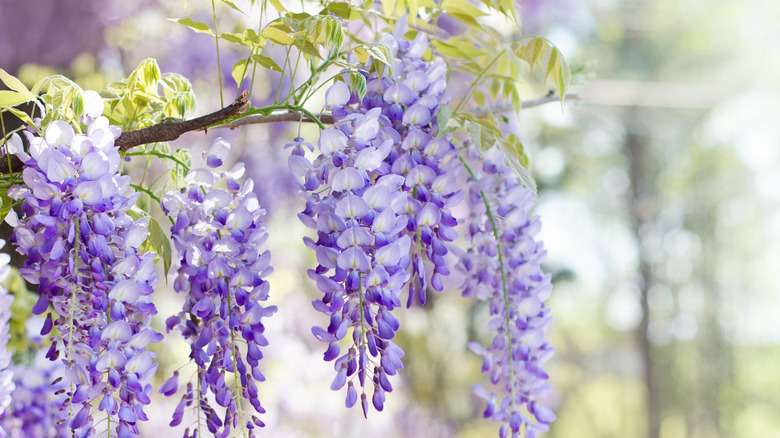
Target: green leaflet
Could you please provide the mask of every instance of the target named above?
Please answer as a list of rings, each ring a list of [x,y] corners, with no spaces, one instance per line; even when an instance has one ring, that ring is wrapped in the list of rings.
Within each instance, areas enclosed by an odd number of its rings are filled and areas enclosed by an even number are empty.
[[[0,108],[4,108],[13,107],[26,102],[31,101],[26,98],[24,94],[14,91],[4,90],[0,90]]]
[[[282,69],[278,65],[272,58],[265,56],[261,54],[255,54],[251,56],[255,62],[266,69],[278,72],[282,72]]]
[[[203,22],[195,21],[188,17],[187,18],[173,19],[169,19],[169,21],[173,21],[186,26],[199,33],[204,33],[209,35],[214,36],[214,32],[210,29],[209,25]]]
[[[529,37],[521,40],[522,44],[516,46],[513,50],[514,55],[527,63],[532,72],[536,66],[544,67],[544,77],[546,81],[549,80],[553,83],[560,96],[562,103],[571,80],[571,70],[560,51],[547,39],[540,37]]]
[[[172,252],[170,240],[164,232],[158,222],[145,211],[134,205],[127,213],[135,220],[142,218],[148,219],[147,238],[144,244],[147,246],[147,250],[153,250],[163,261],[164,274],[166,278],[172,263]]]
[[[29,101],[35,99],[35,97],[20,80],[6,72],[6,71],[0,68],[0,80],[10,89],[19,93]]]
[[[229,0],[220,0],[220,1],[236,11],[246,16],[246,15],[236,4]]]
[[[367,85],[365,76],[360,73],[356,71],[349,71],[350,83],[350,89],[357,91],[360,100],[367,94]]]

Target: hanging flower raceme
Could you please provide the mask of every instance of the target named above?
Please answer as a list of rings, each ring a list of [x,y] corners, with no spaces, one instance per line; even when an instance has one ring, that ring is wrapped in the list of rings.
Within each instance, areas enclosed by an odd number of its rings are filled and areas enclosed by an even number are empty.
[[[2,418],[12,399],[11,396],[15,386],[13,379],[14,376],[10,368],[11,362],[11,355],[7,348],[10,337],[9,329],[10,311],[13,298],[4,287],[0,285],[0,418]],[[10,268],[8,264],[10,257],[4,253],[0,255],[0,282],[4,281],[8,274]],[[2,423],[0,422],[0,438],[7,436]],[[5,241],[0,240],[0,249],[5,245]]]
[[[59,361],[52,362],[45,357],[47,350],[39,350],[32,361],[28,366],[20,365],[13,365],[15,388],[12,395],[12,401],[5,414],[0,416],[0,427],[4,427],[8,433],[9,438],[43,437],[62,438],[69,438],[73,435],[67,423],[59,421],[60,408],[65,400],[66,385],[61,376],[65,374],[65,365]]]
[[[439,138],[435,115],[449,97],[444,93],[446,68],[442,62],[428,63],[422,59],[428,41],[422,33],[413,42],[405,41],[406,21],[401,19],[393,34],[379,41],[389,47],[394,56],[395,74],[391,77],[372,72],[367,78],[368,94],[361,99],[342,82],[336,81],[326,92],[326,104],[336,120],[335,126],[322,131],[318,143],[320,155],[313,163],[306,159],[303,140],[297,139],[287,145],[295,147],[289,161],[292,172],[302,180],[301,190],[306,200],[306,209],[299,216],[305,225],[317,231],[317,240],[306,239],[306,243],[317,255],[318,267],[308,273],[325,296],[313,303],[316,309],[330,316],[328,328],[313,327],[315,337],[329,344],[324,360],[335,360],[336,378],[330,388],[337,390],[348,384],[346,404],[349,408],[356,403],[358,396],[354,381],[356,376],[363,410],[367,414],[366,378],[373,384],[372,403],[377,410],[383,410],[386,392],[393,390],[387,375],[394,375],[401,366],[402,350],[391,341],[400,325],[390,311],[400,305],[400,291],[408,289],[407,307],[417,298],[424,304],[427,286],[425,260],[432,263],[431,287],[440,291],[443,287],[441,276],[450,274],[444,258],[448,251],[445,243],[457,239],[456,221],[449,210],[463,196],[454,190],[455,176],[460,166],[455,148],[446,136]],[[341,356],[339,342],[351,330],[353,343],[347,352]]]
[[[500,437],[535,437],[548,429],[548,424],[555,419],[554,413],[537,401],[550,391],[543,365],[555,352],[545,334],[551,322],[549,311],[544,302],[551,293],[550,275],[542,272],[540,265],[546,254],[541,242],[534,240],[540,228],[539,217],[529,218],[528,212],[535,202],[535,194],[519,184],[517,178],[503,162],[493,156],[481,157],[473,147],[469,152],[474,172],[468,183],[468,198],[471,211],[468,221],[470,248],[461,253],[458,268],[466,274],[463,296],[474,296],[489,303],[491,317],[487,328],[495,333],[492,344],[487,348],[473,342],[469,348],[484,357],[482,371],[489,374],[491,383],[505,394],[500,398],[479,385],[475,385],[475,392],[488,401],[484,416],[503,423],[500,429]]]
[[[382,113],[381,126],[393,129],[383,129],[381,139],[393,139],[393,147],[384,161],[387,172],[404,177],[402,188],[407,197],[397,201],[409,219],[403,234],[410,236],[412,243],[412,281],[408,284],[409,292],[406,306],[411,306],[415,298],[424,305],[428,285],[439,292],[443,289],[442,277],[450,273],[445,257],[448,252],[446,243],[457,239],[457,232],[453,229],[458,223],[449,210],[462,200],[463,194],[456,189],[456,177],[461,168],[450,134],[439,137],[438,112],[450,99],[451,95],[445,93],[447,67],[441,59],[429,62],[423,59],[428,43],[426,34],[420,31],[412,42],[402,38],[408,29],[405,17],[400,17],[392,34],[385,35],[377,42],[388,47],[394,56],[392,77],[375,72],[366,76],[368,93],[359,102],[355,94],[351,95],[344,84],[336,82],[330,91],[330,104],[336,117],[354,112],[365,113],[374,108],[380,108]],[[429,278],[426,274],[425,261],[430,262],[432,274]]]
[[[227,437],[234,429],[249,429],[249,436],[254,436],[253,429],[264,424],[255,414],[244,424],[242,401],[247,400],[258,414],[266,412],[259,401],[257,383],[265,380],[258,363],[263,356],[260,348],[267,345],[262,318],[275,314],[276,306],[263,306],[269,295],[269,284],[264,278],[271,273],[270,252],[261,248],[268,236],[261,218],[265,214],[252,190],[253,182],[249,178],[242,186],[235,180],[243,176],[243,165],[238,165],[232,171],[218,174],[209,169],[194,169],[186,175],[184,189],[166,194],[162,199],[162,208],[175,222],[172,228],[173,241],[181,257],[179,272],[173,288],[186,296],[182,313],[167,320],[168,331],[176,327],[191,346],[191,358],[197,366],[198,391],[193,394],[193,384],[188,384],[181,402],[175,411],[172,426],[182,422],[185,407],[191,406],[197,396],[198,416],[203,412],[208,429],[218,437]],[[219,167],[230,146],[220,138],[205,155],[210,167]],[[178,372],[161,387],[160,392],[170,396],[178,392]],[[221,417],[205,396],[209,391],[214,395],[217,403],[226,409]]]
[[[157,312],[149,299],[157,280],[154,252],[139,254],[138,249],[147,237],[147,224],[145,220],[135,221],[127,214],[137,196],[129,194],[129,178],[118,174],[121,159],[114,141],[120,132],[103,117],[96,117],[89,125],[86,134],[76,134],[71,126],[61,121],[52,122],[41,138],[26,132],[30,154],[22,150],[21,140],[14,135],[8,143],[24,164],[22,174],[26,186],[13,186],[8,193],[13,199],[22,200],[22,216],[15,225],[12,241],[27,258],[20,272],[28,282],[39,285],[40,298],[33,308],[33,313],[40,314],[52,307],[40,334],[47,335],[56,327],[47,356],[51,360],[61,359],[66,367],[64,382],[66,398],[61,408],[60,421],[65,422],[75,436],[93,436],[96,432],[98,410],[107,416],[106,426],[112,435],[126,437],[138,434],[137,422],[147,420],[143,406],[149,403],[152,388],[149,382],[156,371],[155,354],[146,350],[147,343],[161,341],[161,335],[150,328],[151,316]]]
[[[316,338],[329,344],[324,356],[326,361],[335,360],[334,366],[337,374],[331,386],[334,391],[347,386],[346,406],[351,407],[357,402],[359,385],[361,405],[365,415],[368,409],[367,387],[373,386],[372,403],[377,410],[383,410],[386,392],[393,391],[387,376],[393,376],[403,366],[400,359],[404,352],[392,341],[400,324],[390,311],[401,305],[399,295],[408,278],[410,237],[398,235],[407,226],[407,216],[400,210],[406,197],[401,188],[404,178],[389,173],[383,161],[392,149],[392,140],[382,140],[380,132],[380,109],[375,109],[366,114],[354,113],[321,134],[318,147],[322,153],[313,164],[304,157],[303,142],[299,139],[287,145],[295,147],[289,161],[293,173],[305,180],[301,190],[306,199],[306,210],[298,215],[305,225],[317,231],[317,240],[305,239],[307,246],[315,251],[318,267],[308,272],[324,295],[313,303],[315,308],[330,317],[328,328],[314,327],[313,332]],[[341,354],[340,341],[351,332],[352,342],[346,353]]]

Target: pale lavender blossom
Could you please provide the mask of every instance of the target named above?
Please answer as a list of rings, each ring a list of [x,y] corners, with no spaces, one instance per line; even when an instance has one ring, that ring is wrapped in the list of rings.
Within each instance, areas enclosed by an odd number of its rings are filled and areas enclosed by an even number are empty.
[[[66,398],[67,386],[62,378],[65,373],[65,365],[60,361],[52,362],[45,357],[47,349],[40,349],[29,364],[12,365],[15,387],[10,405],[4,414],[0,416],[0,426],[5,428],[9,438],[47,437],[56,438],[68,438],[72,436],[72,432],[67,423],[60,421],[60,409]]]
[[[13,379],[13,371],[9,368],[11,364],[11,352],[6,348],[10,339],[9,326],[9,322],[11,315],[10,311],[13,298],[4,287],[0,285],[0,419],[4,415],[5,411],[11,402],[11,399],[15,386]],[[10,269],[8,265],[10,258],[7,254],[3,253],[0,256],[0,282],[4,281],[7,276]],[[0,422],[0,437],[4,437],[7,432]],[[5,241],[0,240],[0,249],[5,245]]]
[[[387,376],[393,376],[402,366],[403,351],[392,341],[400,325],[392,310],[401,305],[400,293],[408,290],[407,307],[417,299],[424,305],[428,286],[441,292],[443,288],[441,277],[450,273],[446,261],[447,243],[458,237],[454,229],[457,223],[450,210],[463,196],[454,186],[460,163],[449,135],[438,138],[437,112],[450,98],[444,91],[446,84],[446,68],[441,61],[428,62],[422,59],[428,41],[422,33],[413,41],[403,40],[407,23],[402,18],[392,34],[378,40],[392,50],[395,72],[392,77],[374,72],[366,74],[368,92],[362,100],[344,83],[337,81],[326,91],[326,105],[336,121],[334,126],[321,132],[318,142],[319,156],[311,163],[304,155],[304,142],[299,139],[287,145],[295,147],[289,161],[291,171],[299,178],[306,205],[299,217],[305,225],[317,231],[317,239],[304,239],[315,254],[319,265],[308,274],[323,294],[322,299],[313,301],[315,308],[330,317],[327,328],[313,327],[313,335],[329,345],[323,359],[334,362],[336,376],[330,388],[337,390],[347,385],[346,406],[357,404],[359,390],[360,403],[365,416],[368,408],[367,388],[373,386],[372,404],[379,412],[384,408],[385,394],[393,389]],[[341,354],[340,340],[351,334],[352,342],[346,354]]]
[[[33,308],[33,314],[48,313],[41,332],[44,337],[57,329],[46,355],[50,360],[61,359],[66,369],[64,377],[66,398],[60,409],[60,418],[76,436],[88,436],[97,433],[96,425],[106,416],[110,433],[124,437],[138,434],[137,422],[147,420],[143,407],[150,403],[151,380],[157,368],[153,353],[146,350],[147,344],[161,340],[162,336],[150,328],[151,316],[157,312],[149,297],[158,281],[153,252],[139,253],[138,248],[147,236],[147,220],[136,221],[127,214],[138,196],[130,194],[129,177],[119,175],[120,156],[114,142],[120,131],[98,115],[98,106],[89,104],[87,117],[92,119],[85,134],[76,134],[71,126],[61,121],[52,122],[41,138],[26,132],[30,153],[15,149],[24,166],[22,174],[26,186],[13,186],[8,195],[17,200],[23,199],[21,217],[16,222],[12,241],[27,258],[20,272],[26,280],[37,285],[40,298]]]
[[[354,94],[349,102],[341,107],[335,103],[343,102],[344,84],[337,82],[330,88],[339,90],[332,92],[333,107],[339,109],[333,116],[338,120],[366,113],[376,108],[380,109],[378,137],[381,141],[392,140],[391,150],[383,159],[378,171],[382,174],[394,174],[403,178],[400,188],[407,196],[394,201],[408,218],[406,229],[401,233],[410,237],[412,258],[411,278],[406,287],[409,293],[406,306],[411,306],[415,299],[424,305],[429,286],[438,292],[443,289],[442,277],[450,274],[447,258],[449,243],[457,238],[456,221],[450,210],[463,199],[463,193],[456,188],[456,175],[461,169],[456,147],[451,143],[451,134],[440,136],[436,117],[440,108],[449,101],[450,95],[445,92],[447,68],[442,60],[427,61],[422,58],[428,45],[426,35],[421,31],[413,41],[404,40],[403,36],[409,28],[403,16],[398,21],[392,33],[384,35],[378,42],[391,48],[395,70],[392,77],[373,72],[366,75],[368,93],[359,101]],[[323,154],[327,154],[329,146],[326,142]]]
[[[487,154],[481,158],[473,146],[466,152],[474,174],[468,181],[468,199],[471,212],[468,221],[468,239],[471,245],[466,251],[458,251],[460,258],[458,268],[467,276],[462,293],[488,302],[491,317],[487,328],[495,334],[491,344],[486,347],[474,342],[468,346],[483,358],[482,372],[488,375],[498,394],[475,384],[475,393],[488,401],[483,416],[502,423],[499,432],[500,438],[517,437],[533,438],[548,430],[548,424],[555,419],[555,414],[538,401],[550,391],[543,365],[555,352],[545,335],[551,323],[550,309],[544,304],[551,292],[551,276],[542,271],[541,264],[546,254],[542,244],[535,238],[540,228],[539,217],[529,217],[528,212],[536,201],[535,194],[520,184],[515,174],[503,163],[501,155]]]
[[[272,272],[269,251],[262,249],[268,236],[261,218],[265,213],[252,190],[253,182],[249,178],[242,185],[236,181],[244,174],[243,164],[239,164],[231,171],[218,174],[209,169],[193,169],[185,176],[185,186],[179,191],[171,191],[162,198],[162,209],[175,221],[171,231],[174,244],[181,257],[177,278],[174,283],[175,291],[185,294],[185,303],[181,313],[167,320],[168,330],[176,328],[191,345],[190,357],[198,367],[196,377],[200,382],[201,393],[194,394],[192,382],[187,383],[183,396],[173,415],[172,426],[182,422],[185,408],[192,406],[194,397],[198,397],[199,415],[205,415],[207,430],[219,437],[225,437],[235,430],[248,429],[249,436],[255,436],[253,428],[265,426],[255,414],[243,419],[242,402],[247,400],[257,414],[266,413],[259,400],[257,383],[265,380],[259,365],[262,354],[261,347],[268,345],[262,320],[276,312],[276,306],[263,306],[269,295],[269,284],[264,278]],[[209,166],[218,167],[229,150],[229,143],[218,139],[204,155]],[[179,377],[177,372],[163,384],[159,391],[169,397],[179,391]],[[220,415],[205,396],[210,392],[225,413]]]

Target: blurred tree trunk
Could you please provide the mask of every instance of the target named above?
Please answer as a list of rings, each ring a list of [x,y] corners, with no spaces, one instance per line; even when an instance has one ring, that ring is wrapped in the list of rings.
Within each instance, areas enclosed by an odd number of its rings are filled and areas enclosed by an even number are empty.
[[[642,226],[654,217],[654,179],[649,175],[647,151],[649,145],[645,137],[641,135],[641,126],[638,107],[628,109],[624,118],[624,125],[626,132],[624,147],[629,163],[630,196],[629,205],[633,233],[636,237],[639,258],[638,287],[640,292],[641,318],[636,334],[643,366],[643,377],[646,393],[647,438],[659,438],[661,421],[659,389],[656,379],[657,373],[653,361],[654,355],[652,343],[649,337],[650,309],[647,292],[655,281],[650,263],[644,254],[641,233]]]

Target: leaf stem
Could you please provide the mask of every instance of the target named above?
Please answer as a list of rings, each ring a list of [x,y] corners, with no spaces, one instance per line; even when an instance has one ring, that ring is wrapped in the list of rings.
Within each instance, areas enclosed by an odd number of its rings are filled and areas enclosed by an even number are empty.
[[[220,94],[220,98],[221,106],[224,107],[223,86],[222,81],[221,62],[220,58],[219,37],[219,33],[217,27],[217,18],[216,13],[215,0],[212,0],[212,8],[214,23],[214,28],[216,45],[218,66],[218,75]]]
[[[456,113],[465,101],[472,93],[482,78],[489,70],[500,58],[507,51],[504,49],[494,57],[491,61],[480,73],[467,91],[461,99],[456,107],[453,111],[453,113]]]
[[[147,188],[137,184],[131,183],[129,185],[137,191],[140,191],[145,193],[159,204],[162,200],[150,190]]]
[[[7,160],[10,177],[13,178],[13,172],[11,162],[11,154],[9,151],[8,143],[8,139],[5,126],[3,117],[0,114],[0,127],[2,127],[3,138],[3,142],[5,147],[5,152]]]
[[[168,159],[183,167],[185,173],[189,172],[189,166],[183,162],[183,161],[171,154],[169,154],[155,150],[147,150],[149,151],[128,152],[124,155],[129,156],[146,156],[151,155],[156,156],[162,158]]]

